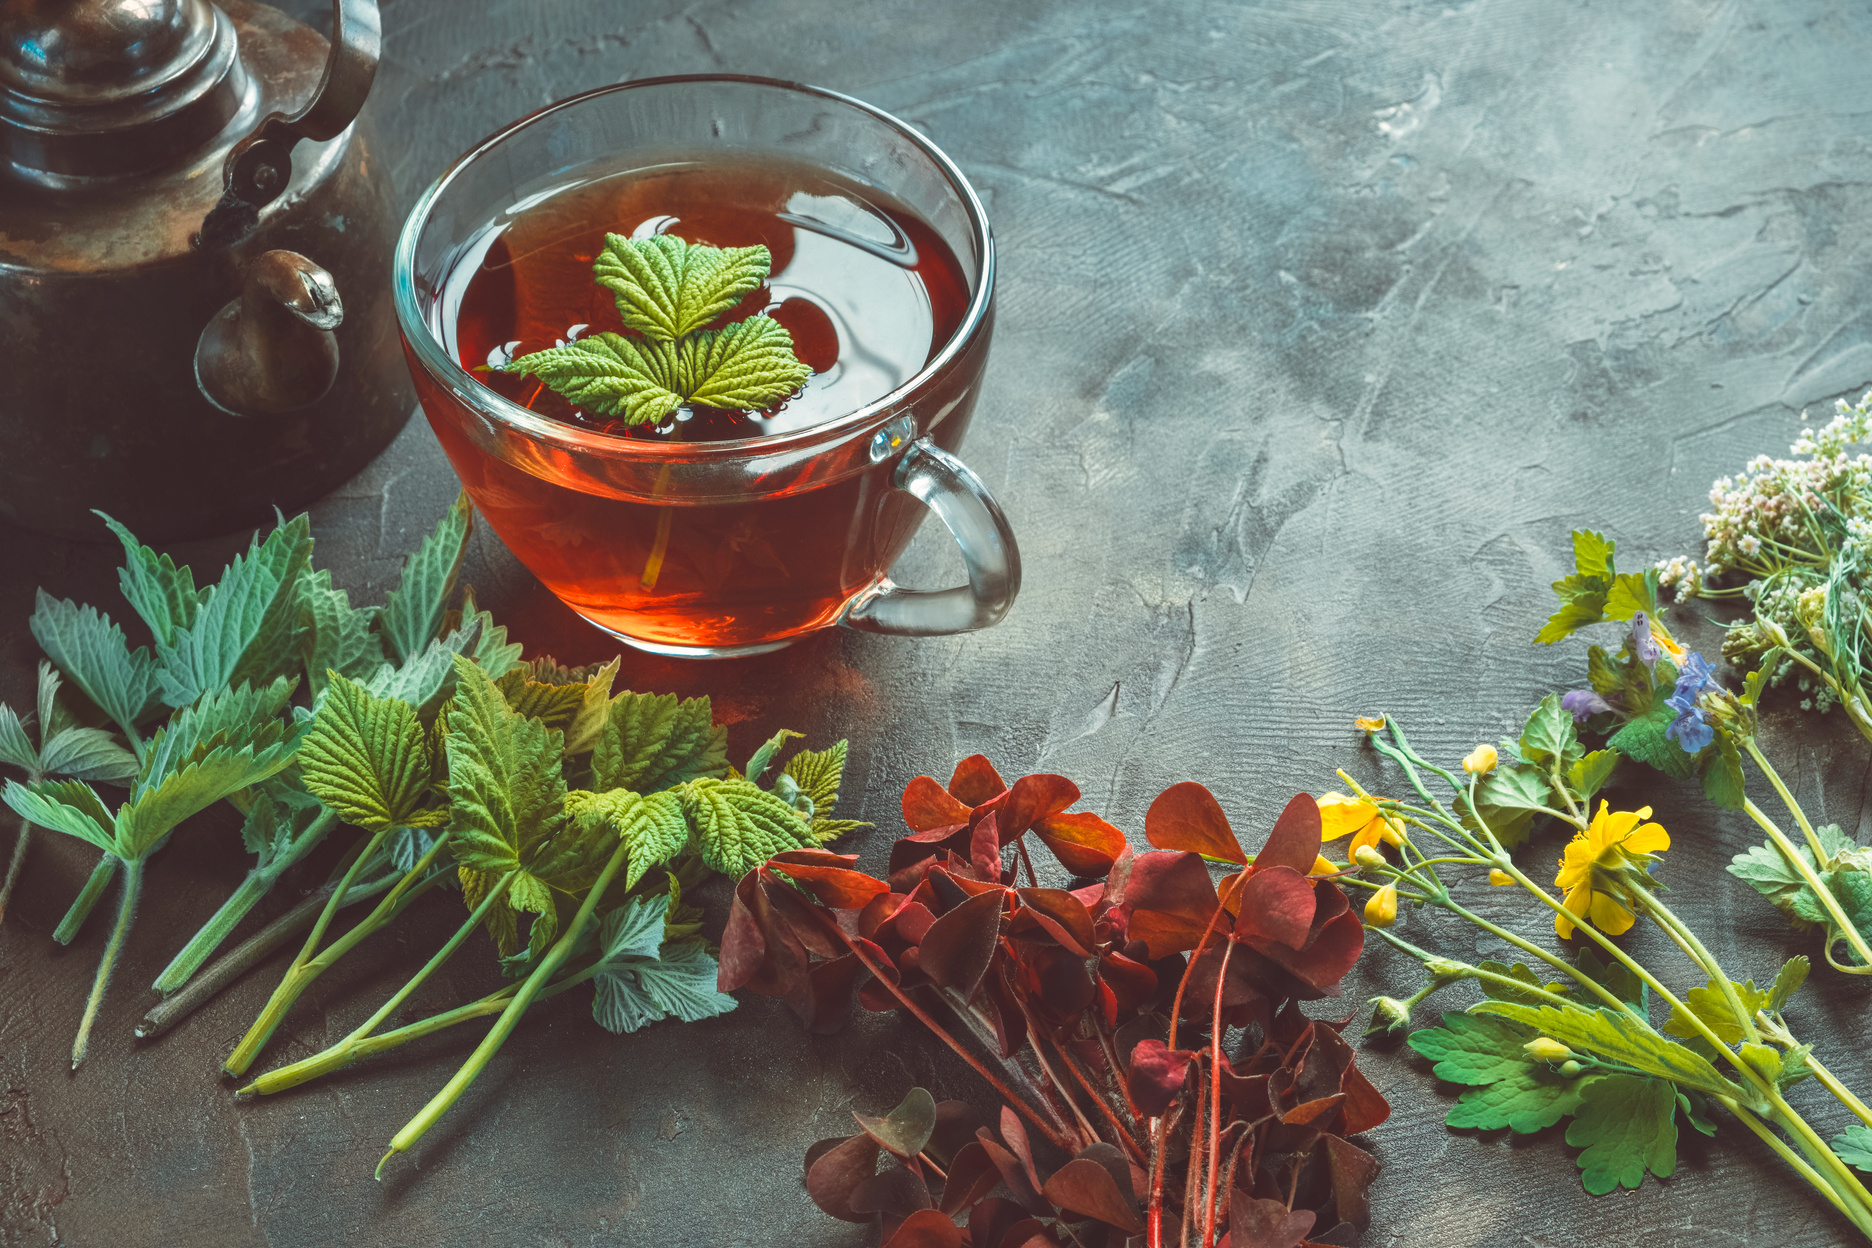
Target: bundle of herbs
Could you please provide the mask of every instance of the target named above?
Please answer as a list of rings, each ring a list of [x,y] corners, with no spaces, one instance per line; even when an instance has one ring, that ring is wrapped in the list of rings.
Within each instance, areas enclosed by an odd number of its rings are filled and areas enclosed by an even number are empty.
[[[809,1194],[832,1217],[877,1224],[886,1248],[1037,1248],[1042,1245],[1194,1244],[1294,1248],[1315,1233],[1355,1234],[1369,1220],[1364,1194],[1378,1164],[1348,1138],[1385,1120],[1389,1106],[1359,1071],[1337,1024],[1303,1016],[1298,1002],[1333,995],[1363,948],[1362,927],[1322,857],[1320,808],[1304,794],[1288,805],[1259,854],[1245,855],[1215,799],[1198,784],[1178,784],[1155,799],[1145,824],[1154,851],[1134,856],[1121,832],[1094,814],[1069,810],[1081,794],[1066,777],[1033,774],[1007,786],[984,757],[963,760],[947,787],[921,776],[906,789],[902,808],[912,833],[895,843],[885,879],[856,870],[855,858],[813,849],[779,854],[740,882],[723,939],[721,985],[781,997],[818,1034],[842,1027],[854,1001],[874,1011],[905,1011],[977,1071],[1004,1103],[993,1127],[918,1088],[881,1119],[858,1115],[859,1135],[817,1144],[806,1157]],[[1030,832],[1075,879],[1073,888],[1040,888],[1026,844]],[[1218,889],[1208,863],[1228,869]]]

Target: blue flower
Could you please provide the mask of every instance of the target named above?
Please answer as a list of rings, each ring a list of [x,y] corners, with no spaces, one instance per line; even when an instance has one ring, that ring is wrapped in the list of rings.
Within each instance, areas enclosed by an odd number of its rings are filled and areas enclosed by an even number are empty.
[[[1570,691],[1561,697],[1561,708],[1571,713],[1577,722],[1584,722],[1594,714],[1608,712],[1614,709],[1606,699],[1595,691],[1589,689]]]
[[[1710,745],[1714,738],[1714,730],[1698,702],[1703,693],[1714,690],[1720,692],[1722,687],[1715,679],[1712,669],[1699,653],[1691,652],[1685,655],[1673,692],[1667,699],[1667,705],[1679,713],[1666,730],[1665,737],[1676,741],[1685,752],[1695,754]]]

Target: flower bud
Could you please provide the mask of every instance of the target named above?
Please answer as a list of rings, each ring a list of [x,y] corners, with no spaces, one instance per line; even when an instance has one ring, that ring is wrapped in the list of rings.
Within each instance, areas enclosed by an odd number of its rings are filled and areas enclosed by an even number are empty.
[[[1386,885],[1373,894],[1364,907],[1363,917],[1366,924],[1378,928],[1390,927],[1395,921],[1397,914],[1397,891],[1395,885]]]
[[[1478,746],[1461,761],[1464,772],[1473,776],[1486,775],[1497,766],[1499,759],[1498,753],[1495,747],[1487,744],[1483,744]]]
[[[1387,861],[1382,852],[1372,845],[1361,845],[1354,852],[1352,856],[1355,863],[1360,867],[1366,869],[1379,869],[1387,866]]]
[[[1488,877],[1489,884],[1493,886],[1505,886],[1515,883],[1514,878],[1506,872],[1498,868],[1491,868]]]
[[[1527,1042],[1523,1046],[1525,1052],[1533,1059],[1550,1062],[1565,1062],[1573,1057],[1572,1050],[1564,1044],[1551,1038],[1542,1036]]]
[[[1458,979],[1466,977],[1475,969],[1465,963],[1445,958],[1431,958],[1424,963],[1425,970],[1434,977],[1440,980]]]
[[[1564,1077],[1571,1079],[1581,1074],[1585,1068],[1576,1060],[1569,1059],[1560,1065],[1559,1070]]]
[[[1406,1003],[1394,998],[1381,996],[1370,999],[1370,1004],[1374,1007],[1371,1021],[1365,1033],[1366,1036],[1384,1035],[1393,1036],[1401,1035],[1408,1029],[1411,1019],[1410,1009]]]

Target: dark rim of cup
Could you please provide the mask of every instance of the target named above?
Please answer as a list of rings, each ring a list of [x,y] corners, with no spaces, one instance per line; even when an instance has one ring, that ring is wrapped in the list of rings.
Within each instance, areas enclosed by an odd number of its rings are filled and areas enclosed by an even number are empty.
[[[399,235],[393,265],[393,300],[401,332],[431,376],[446,384],[463,404],[532,439],[596,453],[680,457],[686,459],[732,458],[839,441],[883,423],[934,375],[948,367],[969,345],[985,320],[995,281],[995,247],[984,207],[959,168],[940,148],[894,115],[843,93],[784,80],[751,75],[699,74],[646,78],[594,89],[561,99],[496,131],[451,163],[413,206]],[[478,382],[442,347],[418,302],[414,280],[415,247],[435,205],[460,172],[516,134],[550,116],[601,96],[676,83],[746,83],[830,100],[869,115],[898,132],[932,160],[963,204],[980,258],[980,270],[964,319],[939,352],[904,384],[845,416],[806,428],[745,439],[688,443],[647,441],[577,427],[537,415]]]

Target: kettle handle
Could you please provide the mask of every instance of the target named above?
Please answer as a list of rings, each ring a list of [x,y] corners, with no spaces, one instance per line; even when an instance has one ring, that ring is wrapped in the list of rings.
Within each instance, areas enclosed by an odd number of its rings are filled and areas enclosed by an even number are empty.
[[[205,218],[193,242],[203,248],[235,243],[257,223],[259,209],[282,193],[291,179],[291,150],[301,139],[322,142],[338,135],[356,118],[372,86],[381,51],[381,20],[377,0],[332,0],[333,22],[329,53],[319,82],[307,103],[296,114],[271,113],[231,149],[224,165],[224,195]]]

